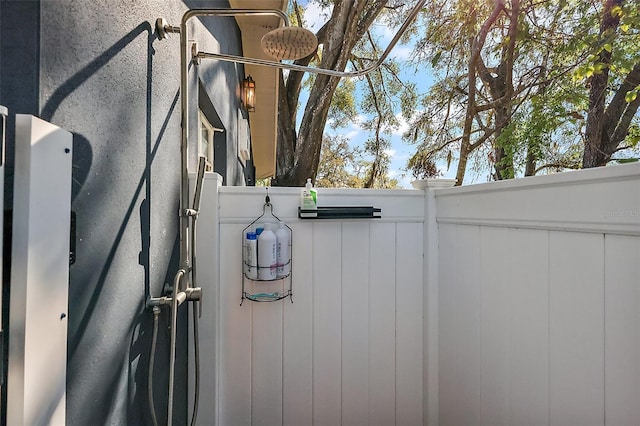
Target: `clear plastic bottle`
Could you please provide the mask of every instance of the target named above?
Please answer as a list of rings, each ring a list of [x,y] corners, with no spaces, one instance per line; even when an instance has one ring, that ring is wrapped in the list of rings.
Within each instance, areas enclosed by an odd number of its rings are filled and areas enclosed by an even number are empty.
[[[289,230],[282,221],[280,222],[276,232],[277,244],[277,277],[279,278],[286,277],[290,272],[290,248],[289,250],[291,236]]]
[[[258,248],[258,280],[273,280],[277,278],[277,238],[275,234],[272,230],[272,223],[265,223],[263,232],[259,235],[257,244]]]
[[[300,206],[302,210],[317,210],[317,190],[313,187],[312,183],[311,178],[308,178],[305,187],[301,193],[301,201]]]
[[[255,232],[247,232],[246,236],[245,245],[245,261],[244,259],[245,274],[247,278],[255,280],[258,279],[257,270],[258,272],[257,251],[257,237]]]

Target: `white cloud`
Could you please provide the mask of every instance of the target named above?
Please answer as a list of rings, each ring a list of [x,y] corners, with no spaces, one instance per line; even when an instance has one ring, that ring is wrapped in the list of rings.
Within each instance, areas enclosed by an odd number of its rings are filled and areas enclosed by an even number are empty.
[[[312,3],[307,5],[306,9],[305,9],[303,18],[308,29],[314,32],[318,31],[324,24],[329,18],[330,14],[330,9],[323,9],[317,3]]]
[[[410,128],[410,123],[403,117],[401,113],[397,113],[396,116],[396,120],[398,120],[399,124],[398,128],[394,130],[393,134],[400,135],[400,136],[407,132]]]
[[[396,153],[394,157],[395,160],[404,162],[410,158],[413,154],[410,153],[406,151],[404,151],[400,153]]]
[[[398,122],[398,126],[393,128],[385,127],[384,130],[389,130],[392,135],[401,136],[405,133],[410,129],[410,123],[403,117],[401,113],[396,113],[395,117]]]
[[[362,129],[362,123],[366,121],[367,119],[367,117],[361,114],[358,114],[355,118],[351,125],[352,128]]]
[[[394,149],[388,149],[384,150],[384,152],[388,157],[393,158],[396,154],[397,151]]]
[[[397,45],[392,49],[391,53],[391,57],[392,56],[397,60],[402,61],[406,61],[410,59],[413,50],[410,46],[402,45]]]
[[[354,139],[361,133],[360,130],[353,130],[349,132],[348,132],[344,135],[348,140],[352,140]]]

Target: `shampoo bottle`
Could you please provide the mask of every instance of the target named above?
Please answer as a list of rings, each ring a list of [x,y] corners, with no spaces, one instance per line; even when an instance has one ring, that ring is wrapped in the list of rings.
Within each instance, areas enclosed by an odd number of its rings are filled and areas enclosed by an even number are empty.
[[[280,222],[278,229],[276,232],[277,242],[277,277],[279,278],[286,277],[290,271],[290,232],[283,222]]]
[[[258,280],[273,280],[277,278],[277,239],[275,234],[272,230],[272,224],[266,223],[262,232],[258,238]]]
[[[317,210],[317,190],[313,186],[310,178],[308,178],[304,189],[301,194],[301,204],[300,206],[302,210]]]
[[[254,280],[258,279],[257,272],[258,268],[257,267],[258,264],[257,259],[257,237],[255,232],[247,232],[246,236],[245,247],[245,275],[250,279]]]

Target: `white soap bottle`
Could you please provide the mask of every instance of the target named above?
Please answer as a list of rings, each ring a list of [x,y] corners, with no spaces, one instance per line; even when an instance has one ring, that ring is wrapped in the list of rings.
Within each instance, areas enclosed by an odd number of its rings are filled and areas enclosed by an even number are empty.
[[[258,279],[257,271],[258,271],[257,264],[258,266],[257,257],[257,237],[255,232],[247,232],[246,236],[245,247],[246,251],[245,256],[245,274],[247,278],[255,280]]]
[[[302,191],[301,196],[301,202],[300,206],[302,210],[317,210],[317,190],[313,187],[312,183],[311,178],[308,178],[305,187]]]
[[[272,230],[272,223],[266,223],[262,232],[258,238],[258,280],[273,280],[277,278],[277,238],[275,234]]]
[[[290,232],[283,222],[280,222],[278,229],[276,232],[277,242],[277,277],[279,278],[286,277],[290,271]]]

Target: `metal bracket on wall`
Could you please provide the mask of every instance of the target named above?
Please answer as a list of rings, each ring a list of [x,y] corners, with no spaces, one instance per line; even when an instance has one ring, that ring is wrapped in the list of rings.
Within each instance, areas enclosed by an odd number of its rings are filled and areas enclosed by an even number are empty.
[[[192,41],[191,48],[192,62],[196,65],[200,65],[201,61],[200,57],[198,55],[198,43],[194,41]]]

